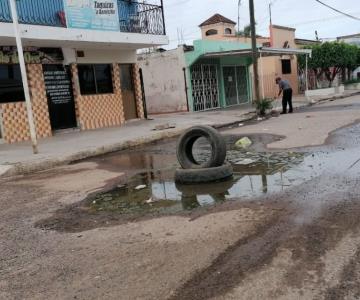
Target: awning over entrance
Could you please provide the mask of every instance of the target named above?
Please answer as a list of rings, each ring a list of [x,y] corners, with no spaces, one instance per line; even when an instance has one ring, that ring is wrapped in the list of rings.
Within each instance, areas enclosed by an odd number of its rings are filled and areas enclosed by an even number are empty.
[[[305,74],[308,74],[308,58],[312,56],[312,49],[302,49],[284,48],[280,48],[258,47],[258,53],[261,77],[265,76],[263,75],[263,57],[279,56],[288,55],[306,55],[306,61]],[[224,57],[228,56],[229,57],[252,57],[252,49],[238,49],[240,50],[235,50],[216,52],[210,52],[206,53],[201,57],[209,58]],[[262,97],[265,98],[264,85],[264,80],[261,81],[262,87]],[[308,79],[306,75],[306,90],[308,90]]]
[[[311,49],[304,49],[282,48],[277,48],[261,47],[259,48],[258,49],[258,56],[261,57],[270,56],[293,55],[307,55],[311,57],[312,51]],[[248,57],[252,55],[252,50],[250,49],[238,49],[240,50],[236,50],[217,52],[212,52],[204,54],[203,57],[235,56]]]

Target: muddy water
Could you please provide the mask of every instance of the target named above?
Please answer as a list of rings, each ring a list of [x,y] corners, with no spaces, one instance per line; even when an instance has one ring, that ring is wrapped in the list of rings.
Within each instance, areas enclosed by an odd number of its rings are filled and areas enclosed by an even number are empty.
[[[297,185],[308,179],[310,175],[304,168],[303,164],[305,155],[301,153],[286,152],[280,153],[260,153],[233,149],[228,151],[228,160],[233,165],[234,175],[232,179],[225,182],[197,185],[177,185],[173,179],[176,166],[170,163],[166,164],[162,158],[162,154],[151,154],[143,161],[152,161],[151,167],[146,171],[139,173],[131,177],[111,190],[92,197],[89,203],[90,207],[93,211],[114,211],[121,214],[151,212],[170,213],[193,209],[235,199],[247,201],[252,198],[263,194],[281,191],[293,185]],[[199,160],[206,160],[208,151],[201,149],[202,156],[197,155]],[[125,155],[129,158],[137,155],[133,153]],[[146,169],[146,164],[141,169]],[[144,158],[144,153],[140,156]],[[155,162],[159,162],[160,166]]]
[[[90,160],[97,163],[99,168],[113,171],[124,172],[126,175],[102,192],[92,195],[80,202],[60,210],[52,217],[39,223],[40,227],[65,231],[79,231],[131,221],[144,217],[184,213],[210,207],[224,202],[251,203],[257,203],[313,180],[324,174],[328,175],[343,173],[357,175],[360,169],[358,142],[355,138],[342,140],[342,131],[353,136],[353,130],[358,131],[357,127],[340,130],[335,141],[327,141],[332,145],[315,148],[301,149],[296,152],[286,151],[264,152],[266,144],[281,137],[266,135],[253,135],[249,137],[255,142],[248,150],[236,149],[233,145],[239,137],[227,136],[227,159],[234,167],[234,176],[230,181],[202,185],[190,186],[176,185],[173,179],[175,170],[179,167],[176,158],[176,140],[171,140],[100,157]],[[200,142],[194,151],[195,156],[200,160],[206,158],[210,147],[204,142]],[[312,218],[312,212],[304,215],[296,221],[305,222],[307,218]],[[341,144],[347,142],[346,150]]]

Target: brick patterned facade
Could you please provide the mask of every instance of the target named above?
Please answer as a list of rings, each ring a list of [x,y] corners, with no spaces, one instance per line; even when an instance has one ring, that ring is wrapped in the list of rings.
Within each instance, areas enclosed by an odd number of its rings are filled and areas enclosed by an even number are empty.
[[[120,69],[119,64],[114,63],[112,70],[114,93],[110,94],[90,95],[82,96],[80,92],[77,65],[73,63],[70,68],[72,75],[74,99],[75,104],[76,118],[81,130],[91,130],[106,127],[119,126],[125,123],[125,117],[122,98],[120,76]],[[49,113],[43,72],[41,64],[28,64],[27,68],[30,92],[37,135],[40,138],[52,136],[52,132]],[[0,104],[0,108],[2,111],[3,128],[4,140],[9,143],[13,143],[31,139],[30,138],[25,102],[17,102]],[[142,92],[138,65],[134,64],[132,70],[137,111],[138,118],[144,118],[144,114],[142,98]]]
[[[76,108],[76,113],[79,125],[82,130],[91,130],[106,127],[122,125],[125,121],[123,106],[120,83],[119,68],[117,64],[113,64],[113,69],[112,73],[114,92],[113,94],[108,94],[90,95],[82,96],[80,92],[80,87],[78,81],[78,74],[77,67],[74,63],[71,68],[74,85],[74,93]]]
[[[141,84],[140,76],[139,67],[137,64],[133,64],[132,67],[132,71],[135,94],[136,103],[137,111],[138,118],[143,119],[144,119],[144,115],[143,98]]]
[[[36,129],[37,137],[42,138],[48,137],[52,135],[48,109],[47,99],[43,74],[42,68],[42,64],[29,64],[27,67],[28,78],[35,125]],[[29,140],[30,138],[28,122],[25,102],[16,102],[12,103],[8,103],[0,104],[0,106],[2,113],[4,140],[8,143],[12,143]]]

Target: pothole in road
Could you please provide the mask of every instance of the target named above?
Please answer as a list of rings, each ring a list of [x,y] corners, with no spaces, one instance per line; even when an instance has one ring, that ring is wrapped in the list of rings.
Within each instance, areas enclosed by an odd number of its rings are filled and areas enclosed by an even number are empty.
[[[358,158],[358,148],[342,149],[335,149],[330,152],[319,149],[312,152],[265,152],[263,145],[280,138],[268,135],[254,135],[249,137],[256,142],[249,150],[239,150],[229,145],[234,145],[237,137],[227,137],[228,149],[227,158],[234,167],[234,177],[230,181],[193,186],[179,186],[174,183],[174,172],[177,167],[175,150],[177,145],[175,140],[162,142],[147,146],[100,157],[90,160],[97,163],[99,168],[131,174],[129,178],[113,184],[112,188],[90,196],[84,200],[59,210],[51,217],[36,224],[37,227],[67,232],[78,232],[100,227],[109,226],[143,219],[169,215],[185,215],[190,212],[211,206],[228,201],[234,201],[246,205],[250,202],[257,203],[271,196],[304,183],[326,172],[345,172]],[[206,159],[207,152],[206,145],[199,145],[195,151],[199,150],[198,159]],[[360,162],[353,167],[352,171],[359,172]]]
[[[191,210],[203,206],[211,205],[229,200],[239,199],[245,200],[271,192],[281,191],[294,184],[298,184],[308,179],[307,175],[300,176],[292,171],[303,162],[305,154],[292,152],[276,153],[261,153],[230,150],[228,154],[228,160],[232,163],[234,170],[234,179],[225,182],[197,185],[177,185],[173,180],[174,170],[161,170],[145,172],[135,175],[125,183],[119,185],[112,190],[98,194],[90,198],[87,204],[91,211],[96,212],[105,211],[123,214],[150,213],[174,213],[186,210]]]

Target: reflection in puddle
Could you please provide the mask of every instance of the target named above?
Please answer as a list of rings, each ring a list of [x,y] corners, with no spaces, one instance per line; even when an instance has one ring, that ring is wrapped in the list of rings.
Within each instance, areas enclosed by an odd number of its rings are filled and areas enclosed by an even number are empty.
[[[99,194],[90,199],[89,204],[92,211],[110,211],[122,214],[151,213],[172,213],[184,210],[191,210],[201,206],[211,205],[233,199],[244,200],[267,193],[281,191],[290,186],[299,184],[309,179],[309,173],[301,170],[305,155],[301,153],[261,153],[230,150],[227,155],[234,168],[234,176],[230,181],[199,185],[176,185],[173,179],[175,169],[172,164],[168,168],[157,170],[151,169],[136,175],[129,179],[125,184],[121,185],[110,191]]]

